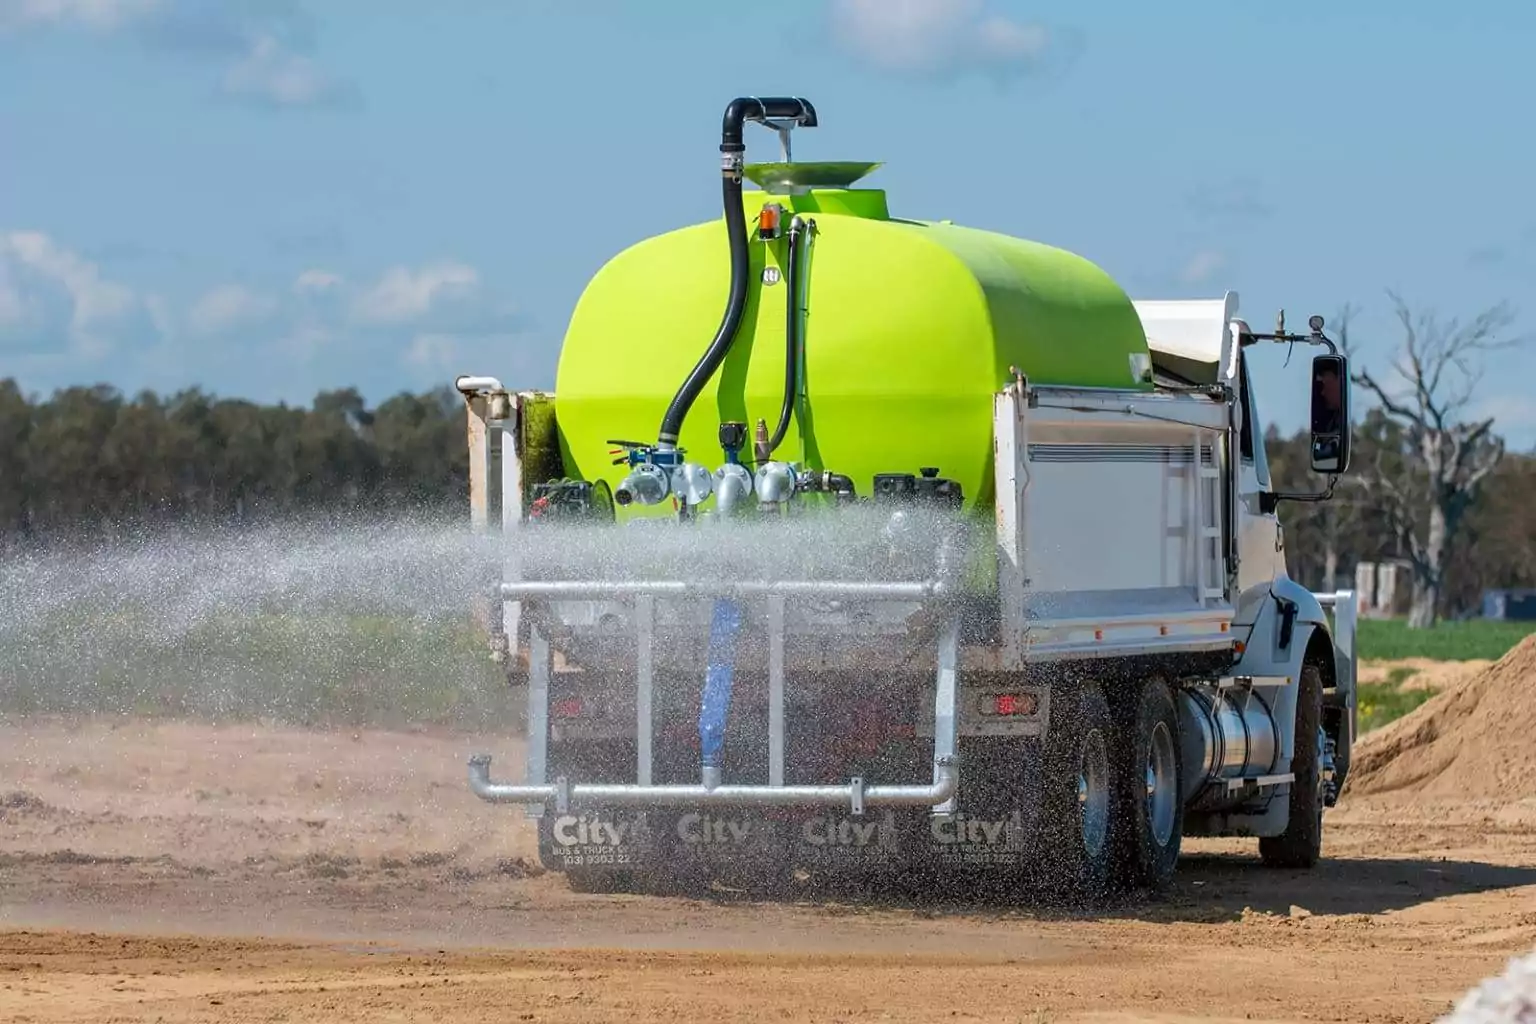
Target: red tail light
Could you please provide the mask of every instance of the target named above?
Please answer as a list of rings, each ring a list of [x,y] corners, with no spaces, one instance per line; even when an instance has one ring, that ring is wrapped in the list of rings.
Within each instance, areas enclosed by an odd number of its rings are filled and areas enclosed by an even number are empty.
[[[1035,694],[1028,693],[988,694],[980,698],[978,710],[985,717],[1013,717],[1034,715],[1038,709],[1038,700]]]

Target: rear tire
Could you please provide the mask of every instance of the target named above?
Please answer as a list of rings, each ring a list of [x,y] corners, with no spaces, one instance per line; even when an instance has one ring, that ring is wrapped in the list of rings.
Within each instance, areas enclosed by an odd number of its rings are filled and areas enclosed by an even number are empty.
[[[1165,680],[1150,679],[1141,686],[1120,733],[1120,749],[1116,764],[1119,796],[1118,814],[1125,825],[1121,848],[1127,883],[1159,892],[1167,888],[1174,876],[1180,854],[1184,817],[1178,708],[1174,694]]]
[[[1321,858],[1322,820],[1325,803],[1324,781],[1321,769],[1322,682],[1320,669],[1314,664],[1303,665],[1299,678],[1292,769],[1295,778],[1291,786],[1289,820],[1285,831],[1276,836],[1260,838],[1259,847],[1262,860],[1268,867],[1311,869]]]
[[[1113,875],[1120,817],[1115,806],[1112,763],[1113,723],[1107,701],[1097,681],[1053,687],[1042,782],[1042,847],[1039,854],[1047,900],[1063,899],[1074,902],[1095,903],[1108,895]]]

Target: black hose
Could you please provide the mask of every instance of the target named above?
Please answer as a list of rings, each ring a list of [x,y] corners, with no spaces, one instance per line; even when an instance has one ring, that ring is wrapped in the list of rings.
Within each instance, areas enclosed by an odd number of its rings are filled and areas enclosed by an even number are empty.
[[[800,330],[801,324],[799,294],[803,269],[802,233],[809,231],[809,225],[795,217],[789,230],[789,244],[784,281],[787,293],[785,383],[779,421],[773,434],[760,458],[770,457],[786,436],[793,411],[798,382],[799,354],[801,346]]]
[[[664,415],[658,435],[658,446],[675,447],[685,417],[699,393],[724,359],[739,329],[748,294],[748,273],[750,261],[742,196],[742,155],[745,149],[741,133],[746,120],[793,119],[803,126],[814,127],[817,123],[815,110],[809,102],[794,98],[744,98],[732,100],[724,112],[720,150],[722,154],[722,197],[730,251],[731,273],[728,300],[721,323],[712,342],[677,392]]]
[[[818,122],[815,109],[809,101],[793,97],[772,97],[768,98],[740,97],[728,104],[723,115],[721,153],[742,152],[744,148],[742,131],[746,120],[780,120],[793,119],[802,127],[816,127]]]

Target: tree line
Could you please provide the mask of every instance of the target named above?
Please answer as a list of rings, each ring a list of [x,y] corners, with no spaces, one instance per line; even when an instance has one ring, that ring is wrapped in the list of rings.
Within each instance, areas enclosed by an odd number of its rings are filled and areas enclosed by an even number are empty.
[[[371,409],[354,388],[323,392],[307,407],[216,397],[196,388],[165,396],[146,391],[131,398],[106,385],[69,387],[43,400],[31,399],[9,378],[0,383],[0,546],[55,544],[87,537],[174,526],[241,526],[297,516],[441,512],[465,507],[468,465],[461,398],[454,392],[402,393]]]
[[[65,388],[44,399],[29,397],[12,380],[0,380],[0,551],[165,527],[236,526],[295,516],[463,514],[467,501],[468,462],[462,399],[452,390],[400,394],[371,409],[354,388],[323,392],[307,407],[219,398],[196,388],[165,396],[147,392],[129,397],[106,385]],[[1404,339],[1393,368],[1401,387],[1357,359],[1350,366],[1357,401],[1376,399],[1362,417],[1357,412],[1351,473],[1337,481],[1333,500],[1319,503],[1284,502],[1280,507],[1291,575],[1315,590],[1354,586],[1354,567],[1361,561],[1403,560],[1412,571],[1414,625],[1477,613],[1485,589],[1536,586],[1536,457],[1506,452],[1491,420],[1468,417],[1476,354],[1505,345],[1510,313],[1500,305],[1463,324],[1414,313],[1393,296]],[[1306,432],[1284,437],[1271,427],[1266,440],[1274,489],[1312,492]],[[1350,309],[1344,310],[1336,335],[1347,352]]]
[[[1433,491],[1422,468],[1415,465],[1408,431],[1379,409],[1371,409],[1355,427],[1351,472],[1338,480],[1331,500],[1315,503],[1282,503],[1278,510],[1284,532],[1289,574],[1317,590],[1354,589],[1357,563],[1398,561],[1408,569],[1413,592],[1410,622],[1423,627],[1443,618],[1479,614],[1485,590],[1536,586],[1536,518],[1529,511],[1536,499],[1536,456],[1507,452],[1473,490],[1454,499],[1463,504],[1441,559],[1443,564],[1432,581],[1417,564],[1430,538],[1431,510],[1442,494]],[[1275,490],[1298,492],[1319,490],[1319,481],[1310,474],[1307,433],[1284,437],[1271,429],[1265,441]],[[1385,478],[1410,495],[1404,499],[1392,495],[1382,483]]]

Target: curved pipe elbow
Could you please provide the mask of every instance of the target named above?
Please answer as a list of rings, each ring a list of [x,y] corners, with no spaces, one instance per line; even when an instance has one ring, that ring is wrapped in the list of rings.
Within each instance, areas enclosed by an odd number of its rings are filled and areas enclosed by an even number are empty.
[[[490,775],[492,757],[487,754],[475,754],[468,760],[468,774],[471,791],[480,799],[489,802],[509,802],[504,791],[507,787],[492,782]]]
[[[503,390],[503,386],[499,379],[491,376],[482,376],[462,375],[455,379],[455,389],[465,395],[479,392]]]
[[[792,119],[804,127],[817,124],[815,109],[808,101],[791,97],[740,97],[728,103],[723,117],[721,152],[727,155],[723,162],[722,194],[731,268],[729,292],[725,312],[715,337],[677,392],[663,417],[657,443],[659,449],[670,450],[676,447],[686,415],[707,381],[719,367],[736,336],[748,299],[748,276],[750,260],[742,198],[741,172],[742,130],[745,120]]]
[[[933,798],[931,802],[934,806],[945,803],[957,795],[959,788],[960,772],[957,760],[952,757],[944,757],[935,763],[935,784],[931,790]]]
[[[721,152],[740,152],[744,147],[742,131],[747,120],[793,119],[802,127],[816,127],[818,123],[815,108],[809,101],[794,97],[739,97],[731,101],[725,109],[722,124]]]

